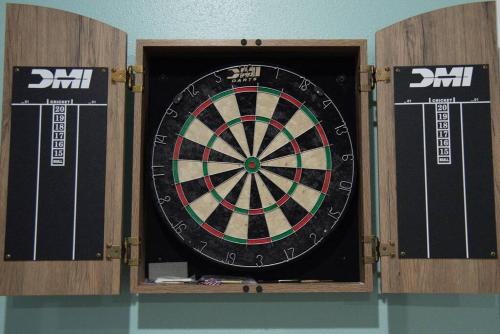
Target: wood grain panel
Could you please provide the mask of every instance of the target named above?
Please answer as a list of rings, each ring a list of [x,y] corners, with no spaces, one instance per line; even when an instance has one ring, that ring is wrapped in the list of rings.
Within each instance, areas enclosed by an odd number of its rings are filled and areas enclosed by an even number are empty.
[[[446,8],[410,18],[383,29],[376,34],[376,62],[378,67],[421,65],[484,64],[489,64],[493,152],[497,238],[497,244],[500,245],[500,133],[499,74],[494,2],[484,2]],[[382,292],[467,292],[471,293],[500,292],[500,260],[418,259],[404,259],[383,257],[381,262],[382,274]],[[394,111],[393,83],[378,83],[377,88],[379,172],[380,206],[380,236],[382,242],[395,241],[397,246],[397,210]]]
[[[231,48],[251,48],[260,52],[329,52],[333,54],[348,54],[357,57],[359,66],[367,65],[367,45],[366,40],[349,40],[263,40],[261,46],[257,45],[256,40],[247,40],[246,46],[241,46],[241,40],[138,40],[136,52],[138,65],[143,65],[147,76],[148,66],[147,60],[150,55],[176,54],[181,57],[186,48],[215,51]],[[358,206],[360,230],[363,235],[371,235],[371,188],[368,92],[358,92],[356,97],[357,105],[356,113],[358,142],[359,197]],[[134,110],[133,176],[132,188],[132,236],[143,240],[144,226],[142,207],[143,177],[143,147],[144,125],[148,113],[147,104],[147,82],[141,73],[137,78],[137,84],[145,83],[144,92],[140,95],[136,94]],[[131,268],[130,288],[132,292],[139,293],[230,293],[242,292],[243,285],[226,285],[214,287],[186,285],[157,285],[145,283],[145,245],[133,249],[132,256],[140,259],[140,266]],[[263,291],[280,293],[293,292],[364,292],[371,291],[373,287],[373,265],[363,263],[360,257],[361,282],[345,283],[311,283],[289,284],[262,284]],[[367,77],[363,76],[357,84],[368,85]],[[369,253],[370,247],[360,242],[360,247]],[[251,285],[250,292],[256,292]]]
[[[12,74],[12,66],[80,66],[118,68],[126,68],[126,34],[122,31],[86,17],[62,11],[37,6],[8,4],[6,14],[3,110],[2,125],[2,140],[0,154],[0,231],[0,295],[11,295],[117,294],[119,290],[120,270],[120,260],[113,260],[70,262],[72,261],[7,262],[3,261],[5,232],[9,157]],[[121,244],[124,138],[124,109],[125,89],[123,84],[112,84],[110,79],[108,86],[108,106],[105,197],[105,243],[110,242],[116,244]]]

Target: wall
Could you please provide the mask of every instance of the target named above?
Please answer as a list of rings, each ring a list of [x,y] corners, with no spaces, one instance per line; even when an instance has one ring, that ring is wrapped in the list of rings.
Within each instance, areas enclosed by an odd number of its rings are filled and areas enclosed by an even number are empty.
[[[0,298],[0,333],[45,333],[49,334],[106,333],[220,333],[236,331],[243,333],[361,333],[498,333],[500,329],[500,295],[381,295],[376,291],[370,294],[273,295],[197,296],[132,296],[128,294],[126,281],[121,295],[116,297],[96,297]],[[134,63],[136,38],[357,38],[369,39],[369,61],[374,62],[374,32],[401,19],[431,10],[464,2],[451,0],[381,0],[377,1],[361,0],[342,1],[256,0],[164,1],[100,0],[72,1],[40,0],[23,2],[59,8],[95,18],[127,31],[129,39],[128,54],[130,63]],[[131,108],[127,109],[128,158],[130,158]],[[4,1],[0,3],[0,27],[4,26],[5,10]],[[126,207],[128,211],[130,202],[130,184],[127,184]],[[0,53],[3,54],[3,33],[0,33]],[[126,170],[130,177],[130,163]],[[1,57],[0,68],[4,68]]]

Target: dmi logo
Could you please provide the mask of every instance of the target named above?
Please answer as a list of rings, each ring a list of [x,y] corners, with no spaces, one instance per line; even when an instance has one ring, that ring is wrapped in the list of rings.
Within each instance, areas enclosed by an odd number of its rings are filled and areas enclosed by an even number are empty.
[[[261,66],[242,66],[238,68],[230,68],[229,70],[233,72],[233,74],[227,77],[227,79],[234,83],[235,82],[249,82],[256,81],[258,77],[260,77]]]
[[[32,83],[28,84],[28,88],[48,88],[50,87],[54,89],[62,88],[65,89],[69,88],[74,89],[79,89],[77,88],[85,89],[89,88],[93,69],[72,69],[70,73],[68,74],[66,69],[56,69],[53,74],[51,70],[45,69],[32,69],[31,74],[40,76],[43,79],[37,83]]]
[[[412,74],[417,74],[422,77],[421,81],[417,83],[410,83],[409,88],[415,88],[428,87],[432,85],[434,87],[449,87],[450,85],[453,87],[469,87],[471,84],[472,75],[473,71],[473,67],[453,67],[448,73],[446,67],[437,67],[434,73],[431,69],[425,68],[415,68],[412,70]]]

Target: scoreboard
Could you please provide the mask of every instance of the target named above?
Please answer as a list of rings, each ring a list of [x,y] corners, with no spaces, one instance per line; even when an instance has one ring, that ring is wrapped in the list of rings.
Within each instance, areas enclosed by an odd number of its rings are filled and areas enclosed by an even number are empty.
[[[491,125],[488,65],[450,66],[396,67],[394,71],[395,103],[395,126],[399,253],[402,258],[496,258],[496,242]]]
[[[58,260],[94,260],[102,258],[104,222],[104,193],[106,157],[108,70],[104,68],[52,68],[14,67],[13,72],[13,83],[7,213],[7,221],[5,247],[5,260],[19,261]]]

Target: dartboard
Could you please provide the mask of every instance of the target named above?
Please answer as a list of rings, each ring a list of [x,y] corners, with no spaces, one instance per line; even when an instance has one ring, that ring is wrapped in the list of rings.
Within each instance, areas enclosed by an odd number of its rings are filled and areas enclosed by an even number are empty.
[[[320,244],[341,220],[350,198],[354,180],[355,162],[350,131],[334,101],[319,87],[303,76],[279,67],[263,65],[243,65],[221,69],[199,78],[174,97],[172,102],[162,110],[163,116],[152,139],[151,177],[155,199],[161,218],[185,245],[207,258],[229,266],[256,268],[272,266],[286,263],[302,256]]]

